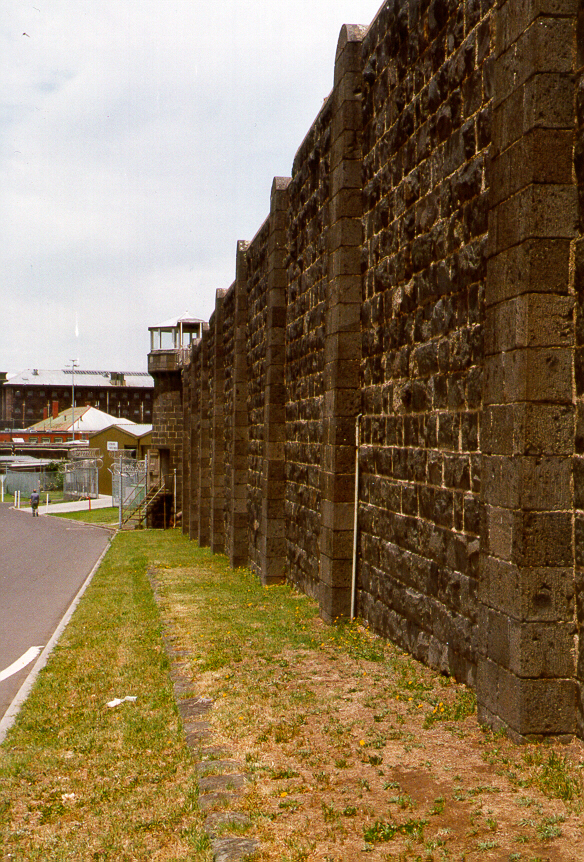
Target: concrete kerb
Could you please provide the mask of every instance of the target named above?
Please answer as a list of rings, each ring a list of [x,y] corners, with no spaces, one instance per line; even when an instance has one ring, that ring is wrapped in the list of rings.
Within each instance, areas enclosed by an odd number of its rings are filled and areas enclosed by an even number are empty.
[[[90,582],[98,569],[111,545],[112,537],[94,565],[91,571],[77,593],[46,646],[42,651],[30,672],[0,722],[0,745],[4,742],[7,734],[14,722],[20,709],[30,693],[38,675],[45,666],[52,651],[62,635]]]

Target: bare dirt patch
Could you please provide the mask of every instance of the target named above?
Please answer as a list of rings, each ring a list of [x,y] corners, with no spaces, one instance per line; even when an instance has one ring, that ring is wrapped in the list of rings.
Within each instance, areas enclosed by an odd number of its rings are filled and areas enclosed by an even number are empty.
[[[214,580],[210,571],[182,570],[159,571],[159,602],[166,625],[182,654],[183,672],[191,676],[193,694],[214,699],[214,706],[208,716],[215,741],[245,766],[251,782],[233,804],[252,818],[248,833],[262,841],[257,860],[348,862],[355,860],[518,860],[536,862],[576,862],[584,859],[584,827],[581,774],[584,764],[584,747],[581,743],[519,746],[478,726],[471,691],[430,670],[356,624],[340,629],[323,625],[307,597],[256,587],[247,577],[234,596],[207,593]]]

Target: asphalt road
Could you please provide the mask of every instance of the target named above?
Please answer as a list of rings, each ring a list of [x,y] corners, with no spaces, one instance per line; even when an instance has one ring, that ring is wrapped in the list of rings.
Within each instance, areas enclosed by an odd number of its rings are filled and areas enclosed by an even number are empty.
[[[51,516],[32,517],[29,509],[18,512],[10,508],[10,504],[0,504],[0,718],[1,720],[35,662],[2,680],[3,672],[33,647],[45,647],[72,601],[107,545],[110,537],[106,530]]]

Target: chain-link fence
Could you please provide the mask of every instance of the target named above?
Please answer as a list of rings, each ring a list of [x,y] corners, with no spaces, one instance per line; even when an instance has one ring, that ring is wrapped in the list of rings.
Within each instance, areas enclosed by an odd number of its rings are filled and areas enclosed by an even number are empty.
[[[7,493],[13,495],[19,491],[22,499],[28,499],[34,489],[44,492],[59,491],[63,485],[61,476],[56,468],[51,467],[32,470],[25,470],[21,469],[15,470],[8,468],[6,472],[5,489]]]
[[[84,448],[71,451],[71,460],[62,464],[61,468],[63,475],[63,495],[65,500],[75,500],[85,498],[97,498],[99,494],[98,469],[104,464],[99,457],[99,450]]]
[[[114,506],[120,504],[120,491],[122,496],[122,509],[124,513],[129,507],[133,508],[142,502],[146,494],[146,461],[136,461],[133,457],[120,452],[115,459],[112,472],[112,494]]]
[[[82,461],[74,464],[72,469],[65,471],[63,477],[63,495],[65,500],[75,500],[89,497],[94,499],[99,496],[98,485],[98,468],[91,462]]]

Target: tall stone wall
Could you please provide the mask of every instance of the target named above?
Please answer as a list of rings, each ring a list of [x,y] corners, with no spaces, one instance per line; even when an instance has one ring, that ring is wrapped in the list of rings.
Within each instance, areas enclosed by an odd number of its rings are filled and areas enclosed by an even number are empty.
[[[578,634],[576,660],[577,708],[578,735],[584,739],[584,484],[584,242],[582,235],[584,228],[584,22],[581,11],[577,33],[575,71],[576,75],[575,100],[576,111],[575,128],[574,166],[578,200],[578,220],[576,236],[572,243],[573,257],[573,287],[575,303],[574,346],[575,409],[574,438],[574,468],[573,473],[575,518],[574,526],[575,602],[576,629]],[[570,132],[569,96],[572,81],[566,73],[559,79],[566,94],[562,101],[563,115],[557,117],[557,126]],[[572,602],[570,593],[571,571],[567,575],[568,586],[559,594],[564,597],[564,613],[567,618],[572,612]],[[569,160],[569,146],[563,150],[565,159],[567,148]],[[552,110],[552,105],[548,99],[548,110]],[[569,455],[571,450],[567,446],[565,450]]]
[[[363,151],[364,184],[362,422],[360,525],[362,560],[358,607],[361,613],[416,656],[473,683],[476,676],[481,467],[479,446],[489,183],[488,170],[493,82],[491,3],[431,4],[424,15],[424,3],[386,7],[364,38]]]
[[[167,491],[173,495],[176,493],[177,504],[182,499],[183,489],[182,477],[183,471],[183,390],[180,370],[151,372],[155,382],[153,401],[153,420],[152,447],[160,452],[162,462],[159,466],[160,474],[158,478],[165,477]]]
[[[233,567],[247,564],[248,556],[247,502],[248,470],[248,377],[246,344],[247,334],[247,290],[245,253],[248,244],[241,241],[238,245],[236,264],[236,279],[226,297],[223,323],[225,391],[225,411],[224,428],[225,450],[225,531],[226,552]]]
[[[584,346],[581,305],[584,162],[583,40],[577,0],[387,0],[369,27],[344,26],[338,42],[333,89],[296,154],[291,177],[274,180],[268,217],[251,242],[237,245],[236,281],[227,293],[219,291],[209,330],[192,350],[186,397],[185,501],[190,507],[188,534],[217,550],[226,550],[235,566],[247,562],[265,584],[284,579],[317,598],[325,621],[355,613],[420,659],[476,687],[481,719],[516,736],[583,733],[581,631],[584,575]]]
[[[578,2],[526,3],[508,0],[497,5],[493,42],[495,70],[493,91],[488,236],[489,251],[485,289],[484,373],[481,440],[482,460],[482,515],[478,668],[479,714],[484,720],[527,733],[573,733],[576,727],[578,690],[575,660],[579,639],[575,611],[582,599],[575,561],[581,543],[574,531],[578,465],[574,458],[574,422],[578,380],[574,364],[574,265],[579,233],[577,187],[573,180],[574,120],[574,66]]]
[[[289,209],[287,235],[286,351],[285,355],[286,415],[285,473],[286,477],[286,571],[291,581],[309,595],[319,596],[319,544],[322,515],[321,481],[324,373],[325,310],[329,276],[327,242],[329,226],[330,194],[330,156],[332,104],[329,98],[297,154],[289,187]]]
[[[264,558],[264,539],[262,531],[262,497],[265,442],[264,428],[267,363],[266,359],[267,341],[266,336],[268,309],[267,304],[268,284],[268,251],[269,223],[266,221],[250,245],[247,254],[249,277],[247,288],[248,310],[247,335],[248,339],[247,350],[249,374],[248,395],[248,431],[249,437],[248,460],[248,483],[247,506],[249,530],[249,566],[261,577]]]

